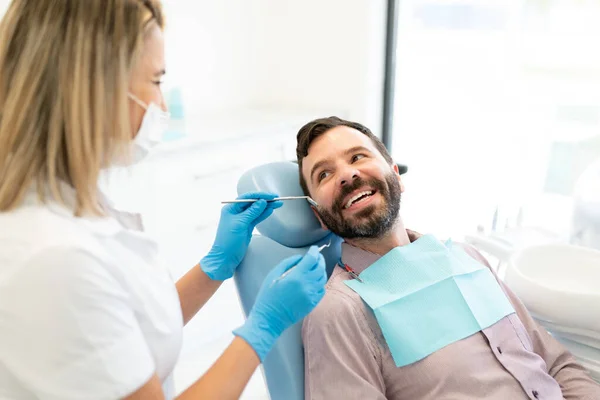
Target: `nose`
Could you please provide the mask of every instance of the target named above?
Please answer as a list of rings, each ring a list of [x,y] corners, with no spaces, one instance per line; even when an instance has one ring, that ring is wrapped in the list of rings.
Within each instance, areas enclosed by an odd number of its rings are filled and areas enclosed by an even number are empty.
[[[163,111],[168,112],[169,112],[169,110],[164,94],[161,94],[161,102],[160,106]]]
[[[339,171],[338,178],[338,185],[343,187],[344,186],[352,183],[352,182],[360,177],[360,173],[359,170],[350,165],[348,165]]]

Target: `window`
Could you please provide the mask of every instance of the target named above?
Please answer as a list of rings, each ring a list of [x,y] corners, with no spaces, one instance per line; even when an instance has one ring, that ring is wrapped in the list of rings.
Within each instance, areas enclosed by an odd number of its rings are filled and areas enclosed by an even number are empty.
[[[518,226],[527,226],[561,240],[600,248],[600,212],[592,210],[600,210],[600,54],[597,50],[600,34],[600,2],[581,0],[525,0],[512,2],[501,0],[409,0],[399,2],[398,20],[394,124],[392,152],[397,161],[408,164],[410,169],[405,178],[407,188],[403,202],[404,216],[407,227],[457,239],[477,231],[500,231]]]

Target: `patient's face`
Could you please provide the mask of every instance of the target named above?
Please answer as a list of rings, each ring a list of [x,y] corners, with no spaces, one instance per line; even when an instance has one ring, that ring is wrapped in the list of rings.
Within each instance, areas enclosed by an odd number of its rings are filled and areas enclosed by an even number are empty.
[[[303,161],[302,172],[312,197],[319,205],[316,213],[325,228],[344,238],[377,238],[389,231],[398,217],[402,187],[397,167],[389,165],[374,145],[369,137],[351,127],[341,126],[330,130],[315,140],[311,145],[307,156]]]

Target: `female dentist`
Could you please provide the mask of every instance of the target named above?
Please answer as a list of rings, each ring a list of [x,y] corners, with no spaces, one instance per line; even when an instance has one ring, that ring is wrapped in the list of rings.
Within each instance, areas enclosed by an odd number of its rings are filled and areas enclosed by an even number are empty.
[[[262,199],[249,206],[231,205],[223,208],[213,249],[175,285],[164,266],[157,261],[156,245],[139,231],[136,217],[114,211],[97,190],[100,169],[141,158],[160,130],[166,116],[160,81],[165,69],[163,51],[163,16],[159,0],[13,0],[0,26],[0,398],[21,399],[173,399],[172,373],[181,347],[183,325],[195,315],[225,279],[230,278],[245,255],[253,228],[282,204],[266,201],[276,195],[264,193],[251,194]],[[303,257],[288,258],[275,267],[267,278],[246,323],[234,332],[236,338],[208,372],[177,399],[237,399],[253,373],[282,332],[310,312],[322,298],[326,279],[324,260],[314,247]],[[272,288],[268,283],[296,264],[292,272]]]

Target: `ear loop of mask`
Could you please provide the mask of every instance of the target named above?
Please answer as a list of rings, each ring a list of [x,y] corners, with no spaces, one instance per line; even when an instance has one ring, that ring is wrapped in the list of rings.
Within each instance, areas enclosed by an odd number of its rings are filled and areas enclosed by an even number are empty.
[[[143,109],[148,110],[149,106],[146,104],[144,102],[134,95],[132,93],[128,92],[128,97],[131,99],[143,108]]]

